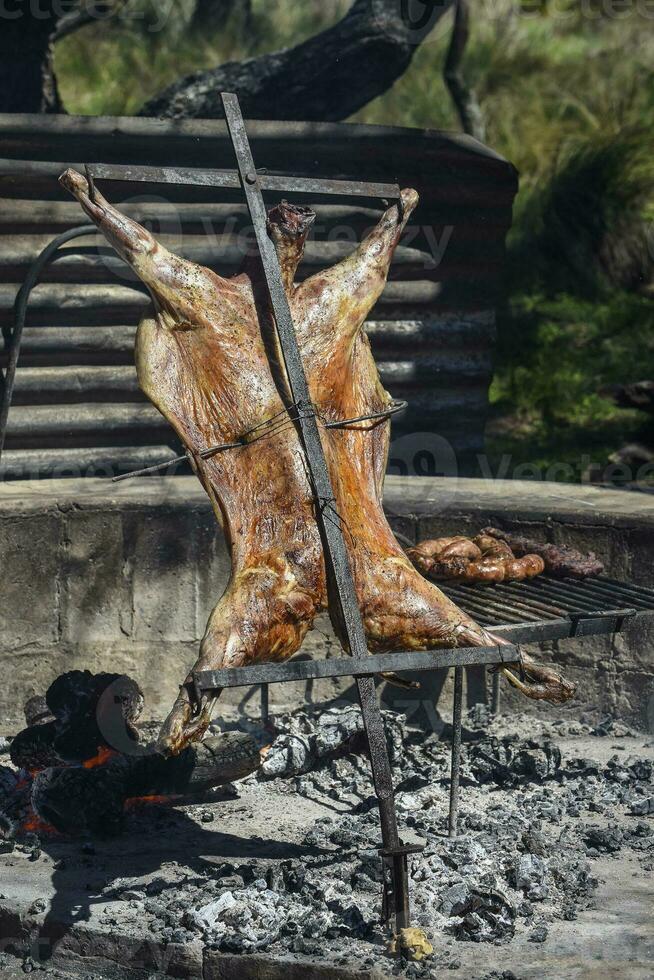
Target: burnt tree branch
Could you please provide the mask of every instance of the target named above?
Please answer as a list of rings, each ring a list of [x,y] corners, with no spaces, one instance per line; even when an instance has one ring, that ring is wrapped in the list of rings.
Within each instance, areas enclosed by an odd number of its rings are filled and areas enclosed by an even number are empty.
[[[444,79],[457,111],[462,128],[464,132],[483,142],[485,138],[485,126],[482,111],[474,92],[466,83],[461,66],[469,38],[470,22],[468,0],[456,0],[453,29],[444,69]]]
[[[171,758],[155,752],[134,756],[118,755],[103,765],[88,769],[80,766],[48,768],[38,773],[33,782],[32,801],[36,813],[61,833],[77,833],[88,832],[104,836],[118,833],[122,830],[127,800],[162,795],[183,801],[202,795],[215,788],[243,778],[259,768],[260,756],[255,740],[245,733],[223,733],[195,746],[188,747],[178,756]]]
[[[198,72],[177,81],[144,105],[139,114],[149,116],[223,118],[220,91],[232,91],[238,95],[245,116],[251,118],[297,119],[315,121],[337,121],[346,118],[391,87],[409,66],[417,49],[455,0],[433,0],[420,5],[421,18],[417,19],[411,5],[397,0],[355,0],[348,12],[338,23],[295,47],[238,62],[230,62],[211,70]]]

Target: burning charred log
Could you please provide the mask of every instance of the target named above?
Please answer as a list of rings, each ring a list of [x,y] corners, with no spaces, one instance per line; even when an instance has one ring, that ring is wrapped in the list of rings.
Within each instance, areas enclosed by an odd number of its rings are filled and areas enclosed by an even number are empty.
[[[24,709],[25,719],[28,727],[35,725],[40,725],[49,722],[54,721],[54,716],[49,708],[45,697],[41,695],[37,695],[27,700],[25,704]]]
[[[102,836],[111,836],[121,831],[125,817],[126,804],[132,800],[156,798],[189,799],[199,796],[214,788],[244,777],[258,769],[260,762],[259,752],[254,739],[244,733],[230,733],[206,739],[203,743],[189,747],[174,758],[155,752],[135,757],[115,755],[102,764],[90,768],[82,766],[51,768],[38,773],[34,780],[32,791],[32,803],[37,816],[60,832],[70,834],[88,832]]]
[[[31,698],[24,711],[29,720],[47,719],[23,730],[12,742],[9,755],[17,770],[0,766],[0,814],[6,818],[9,835],[39,826],[69,834],[87,832],[104,836],[118,833],[122,828],[126,807],[130,800],[171,799],[184,802],[252,773],[260,767],[260,755],[253,737],[237,732],[210,738],[172,758],[140,743],[135,723],[143,708],[143,696],[137,684],[126,675],[106,674],[93,675],[88,671],[74,671],[58,677],[44,697]]]
[[[283,203],[269,215],[269,230],[278,254],[312,399],[310,409],[319,419],[335,500],[317,501],[308,477],[280,354],[259,265],[253,262],[246,272],[228,280],[166,251],[145,229],[116,211],[82,175],[68,170],[60,180],[149,289],[156,309],[138,327],[136,358],[140,385],[182,439],[228,539],[233,563],[231,582],[209,619],[195,670],[242,666],[262,660],[285,660],[297,651],[317,614],[328,605],[323,549],[314,509],[319,506],[344,527],[357,597],[371,651],[495,644],[499,643],[415,570],[387,523],[381,500],[389,443],[389,420],[356,421],[389,412],[392,400],[381,384],[362,325],[384,289],[395,247],[419,197],[408,189],[349,258],[299,283],[294,282],[314,213]],[[197,705],[184,689],[162,730],[161,748],[176,753],[207,730],[213,701],[207,695]],[[540,670],[537,688],[558,700],[570,696],[557,675]],[[206,457],[213,446],[230,448]],[[530,674],[521,685],[529,693]]]

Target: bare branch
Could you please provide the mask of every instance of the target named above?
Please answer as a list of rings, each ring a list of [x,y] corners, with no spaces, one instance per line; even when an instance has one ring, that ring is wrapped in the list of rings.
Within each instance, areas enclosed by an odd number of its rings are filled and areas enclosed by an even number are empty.
[[[456,0],[453,29],[444,69],[444,79],[455,105],[463,131],[482,142],[485,138],[485,126],[482,112],[473,90],[466,84],[461,69],[461,65],[469,38],[469,0]]]

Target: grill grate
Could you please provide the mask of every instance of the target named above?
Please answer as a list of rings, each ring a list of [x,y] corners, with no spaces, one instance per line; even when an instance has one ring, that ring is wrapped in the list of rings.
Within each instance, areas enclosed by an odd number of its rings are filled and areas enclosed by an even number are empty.
[[[516,642],[537,642],[548,639],[561,639],[573,636],[606,634],[620,631],[626,619],[647,612],[654,612],[654,590],[623,583],[604,577],[589,578],[584,580],[558,579],[543,575],[527,581],[490,584],[442,583],[440,587],[456,604],[482,625]]]

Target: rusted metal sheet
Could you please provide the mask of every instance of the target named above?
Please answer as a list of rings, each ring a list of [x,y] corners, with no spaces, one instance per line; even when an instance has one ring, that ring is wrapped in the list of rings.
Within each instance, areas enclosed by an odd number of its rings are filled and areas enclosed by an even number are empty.
[[[517,182],[514,168],[491,151],[466,137],[434,132],[347,125],[248,122],[258,166],[325,179],[345,177],[417,187],[422,201],[398,251],[390,280],[367,328],[384,384],[394,397],[409,401],[409,409],[393,423],[392,472],[422,472],[425,455],[431,457],[426,472],[439,471],[433,456],[443,446],[446,459],[439,472],[469,472],[482,449],[495,333],[494,313],[504,248]],[[92,238],[68,249],[49,268],[31,296],[0,478],[61,476],[61,466],[70,464],[72,475],[116,474],[175,455],[178,447],[172,432],[144,402],[136,384],[132,351],[136,323],[149,304],[149,298],[105,246]],[[52,236],[80,223],[79,209],[65,198],[55,179],[66,160],[155,167],[234,168],[233,154],[222,122],[0,115],[0,327],[8,334],[16,292],[29,263]],[[240,256],[252,245],[246,208],[232,189],[138,184],[124,180],[107,183],[104,190],[132,216],[147,223],[166,245],[226,275],[236,272]],[[380,215],[373,203],[321,198],[307,202],[318,206],[318,218],[302,272],[307,275],[345,255]],[[280,196],[268,191],[271,204]]]

